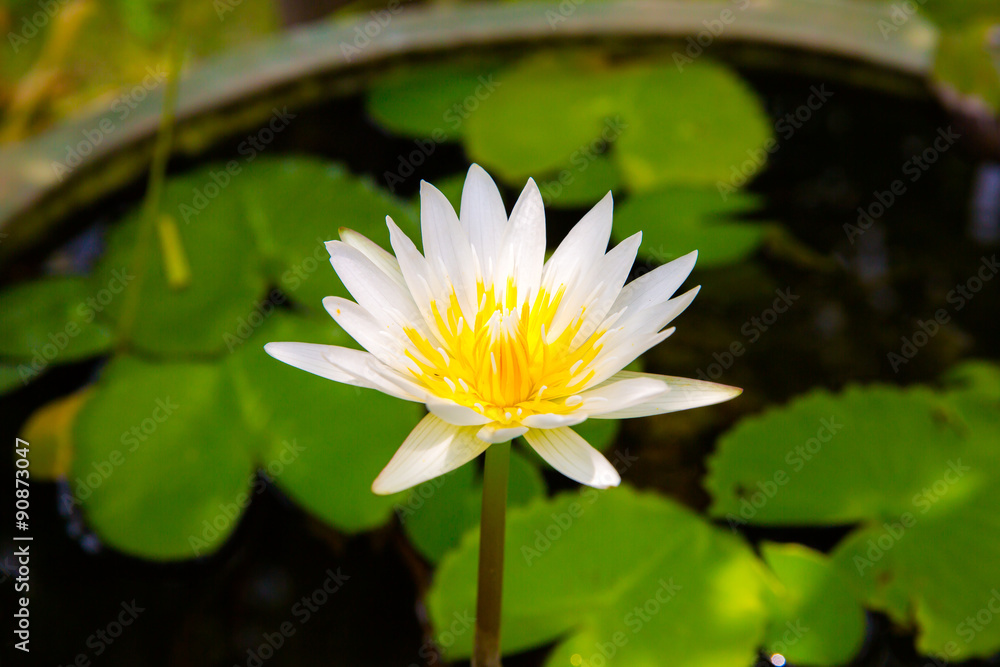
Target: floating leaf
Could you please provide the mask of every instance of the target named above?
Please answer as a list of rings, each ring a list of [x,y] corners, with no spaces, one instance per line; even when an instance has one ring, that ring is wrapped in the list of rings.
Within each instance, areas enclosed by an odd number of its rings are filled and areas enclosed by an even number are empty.
[[[0,296],[3,306],[0,310],[0,355],[19,361],[19,375],[35,375],[50,364],[68,362],[102,354],[110,349],[112,342],[111,330],[101,316],[105,295],[92,289],[85,278],[76,276],[46,278],[20,284],[6,291]]]
[[[546,665],[599,664],[599,658],[620,667],[656,664],[687,665],[744,665],[752,662],[763,635],[765,617],[759,562],[739,539],[708,524],[665,499],[622,488],[601,492],[592,489],[532,503],[508,515],[503,610],[503,649],[509,654],[559,640]],[[454,618],[474,612],[478,531],[467,533],[459,549],[448,554],[441,562],[427,603],[437,628],[447,628]],[[450,660],[470,655],[472,631],[454,635],[455,643],[446,649]]]
[[[725,66],[705,61],[700,61],[679,71],[676,67],[664,66],[650,71],[635,80],[631,89],[632,109],[624,115],[627,125],[615,145],[616,155],[628,185],[633,191],[645,191],[667,185],[683,184],[688,185],[715,184],[719,181],[728,182],[733,168],[753,156],[760,167],[766,159],[765,145],[771,138],[771,127],[759,101],[747,85]]]
[[[788,661],[795,664],[822,666],[847,664],[859,650],[864,639],[866,627],[865,612],[842,573],[830,564],[829,557],[797,544],[764,543],[759,547],[764,560],[774,573],[778,581],[770,606],[770,619],[766,635],[765,647],[768,652],[782,655]]]
[[[4,363],[0,363],[0,395],[5,394],[16,388],[26,385],[32,379],[38,376],[33,371],[29,372],[27,365],[16,366]],[[22,372],[18,370],[20,366],[25,372],[25,376],[22,380]]]
[[[236,177],[227,172],[225,165],[212,165],[170,180],[163,189],[161,212],[175,219],[179,238],[173,241],[182,246],[190,271],[190,285],[179,290],[171,286],[156,234],[141,232],[142,210],[134,211],[111,232],[107,248],[90,283],[109,313],[121,319],[124,307],[135,307],[135,312],[125,315],[132,319],[131,341],[138,349],[167,354],[220,352],[224,347],[224,336],[232,331],[257,307],[266,287],[260,259],[233,183]],[[145,257],[143,275],[133,275],[133,253],[140,236],[147,245],[141,256]]]
[[[152,559],[190,558],[216,550],[233,530],[249,500],[253,466],[254,436],[245,426],[234,395],[234,389],[219,364],[193,363],[152,363],[127,356],[115,359],[104,370],[91,398],[83,405],[74,428],[75,453],[70,474],[70,485],[74,500],[82,504],[88,522],[106,543],[128,553]]]
[[[425,482],[410,491],[407,498],[395,506],[396,514],[412,542],[422,554],[432,562],[438,562],[445,553],[458,545],[463,533],[479,524],[482,498],[482,483],[474,464],[467,464],[444,476]],[[538,468],[516,451],[512,449],[508,487],[508,507],[519,507],[543,494],[546,487]]]
[[[615,237],[621,239],[640,231],[644,234],[640,254],[659,262],[664,263],[697,249],[699,267],[714,266],[742,260],[755,251],[765,237],[766,227],[759,223],[732,220],[734,216],[754,209],[757,204],[756,198],[744,193],[731,194],[724,198],[713,188],[672,188],[649,193],[629,196],[614,212]]]
[[[471,159],[482,163],[491,173],[508,182],[520,184],[529,177],[538,177],[573,165],[575,160],[603,151],[609,142],[601,139],[602,129],[617,137],[621,132],[621,120],[614,117],[621,112],[620,78],[624,76],[595,58],[577,54],[567,56],[548,53],[526,59],[496,74],[497,88],[469,118],[465,127],[464,142]]]
[[[901,389],[876,386],[850,389],[836,396],[820,390],[742,423],[721,438],[706,484],[713,496],[712,514],[736,524],[783,525],[862,524],[835,549],[834,558],[871,606],[886,611],[898,624],[917,624],[919,650],[957,660],[994,653],[1000,646],[1000,626],[968,634],[963,622],[988,602],[982,587],[990,564],[1000,558],[1000,490],[996,444],[1000,439],[1000,407],[994,395],[969,391],[935,392],[923,388]]]
[[[558,208],[574,208],[581,207],[588,208],[595,204],[609,192],[618,191],[622,179],[619,168],[607,153],[600,154],[580,154],[569,167],[562,170],[549,179],[540,181],[539,188],[547,207]]]
[[[413,233],[417,228],[410,211],[371,184],[353,177],[340,166],[308,158],[286,158],[278,160],[259,159],[245,168],[245,172],[237,176],[241,213],[253,228],[263,254],[268,277],[293,299],[312,309],[322,311],[322,298],[331,295],[349,296],[331,266],[325,242],[339,238],[339,229],[345,227],[358,231],[385,248],[389,248],[389,237],[385,219],[387,215],[419,242],[419,235]]]
[[[492,66],[473,63],[442,63],[409,68],[395,72],[379,80],[370,88],[367,99],[367,110],[376,121],[388,129],[401,134],[431,139],[435,142],[457,139],[466,119],[477,112],[483,100],[489,97],[499,84],[494,79]]]
[[[72,429],[78,413],[92,392],[88,388],[55,400],[36,410],[24,425],[20,437],[31,444],[31,475],[42,480],[54,480],[68,474],[73,454]]]
[[[934,77],[963,94],[976,97],[990,107],[994,113],[1000,110],[1000,48],[991,44],[996,30],[994,20],[970,21],[970,23],[944,32],[940,35],[933,71]]]
[[[371,492],[372,482],[423,415],[422,406],[390,397],[373,390],[356,388],[309,374],[271,358],[262,350],[265,342],[292,341],[345,345],[354,343],[332,321],[319,323],[279,311],[269,317],[256,334],[225,362],[232,375],[243,415],[264,446],[260,451],[261,465],[277,485],[301,505],[342,532],[356,532],[382,525],[389,517],[400,496],[378,496]]]

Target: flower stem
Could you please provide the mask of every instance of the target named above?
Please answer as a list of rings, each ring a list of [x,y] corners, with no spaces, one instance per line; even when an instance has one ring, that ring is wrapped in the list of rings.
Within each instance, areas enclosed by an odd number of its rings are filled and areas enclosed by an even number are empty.
[[[510,451],[510,442],[492,444],[486,451],[481,519],[477,605],[473,667],[500,667],[500,631],[505,529],[505,517],[508,483]]]

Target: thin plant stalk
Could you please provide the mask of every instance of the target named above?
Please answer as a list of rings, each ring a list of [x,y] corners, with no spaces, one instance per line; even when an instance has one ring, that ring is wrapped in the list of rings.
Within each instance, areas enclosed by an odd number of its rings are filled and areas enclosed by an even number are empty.
[[[510,453],[510,442],[492,444],[486,451],[482,503],[476,623],[473,662],[473,667],[501,667],[500,653],[501,607],[505,533],[505,518],[507,497]]]

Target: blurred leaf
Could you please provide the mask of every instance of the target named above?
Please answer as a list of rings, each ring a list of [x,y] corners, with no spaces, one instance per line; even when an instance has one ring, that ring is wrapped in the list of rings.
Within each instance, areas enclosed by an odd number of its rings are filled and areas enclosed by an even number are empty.
[[[814,665],[818,667],[847,664],[859,651],[865,636],[866,624],[865,612],[842,573],[831,564],[827,556],[797,544],[780,544],[764,542],[760,547],[762,556],[777,578],[778,583],[770,604],[770,619],[766,635],[765,647],[768,652],[780,654],[793,664]]]
[[[1000,438],[1000,406],[994,394],[968,391],[934,392],[924,388],[902,389],[876,386],[849,389],[836,396],[819,390],[756,417],[745,420],[721,438],[717,452],[710,461],[706,485],[714,498],[709,512],[734,524],[781,525],[862,524],[835,549],[834,558],[871,606],[887,612],[898,624],[917,626],[919,651],[956,660],[993,654],[1000,646],[1000,625],[969,633],[963,622],[986,605],[982,582],[988,580],[987,565],[1000,559],[1000,454],[995,447]]]
[[[396,505],[396,514],[408,536],[420,553],[433,563],[439,561],[447,551],[457,547],[463,534],[480,523],[482,483],[474,464],[467,464],[444,476],[426,482],[411,490],[407,499]],[[508,487],[508,507],[521,506],[545,493],[545,485],[538,468],[512,449]]]
[[[23,365],[16,366],[4,363],[0,363],[0,395],[8,393],[12,390],[25,385],[37,376],[33,371],[30,371],[28,367]],[[22,369],[25,373],[25,377],[22,380]]]
[[[449,62],[413,67],[394,72],[376,82],[369,90],[367,100],[367,112],[382,126],[399,134],[430,139],[434,142],[458,139],[466,118],[479,109],[481,101],[490,94],[494,86],[493,67],[472,63],[457,63]]]
[[[614,116],[621,113],[620,79],[626,75],[606,67],[594,58],[583,55],[560,55],[547,53],[525,59],[496,75],[496,89],[468,119],[465,128],[465,143],[468,154],[495,175],[511,183],[520,184],[528,177],[538,177],[569,166],[590,152],[592,143],[607,145],[600,140],[602,130],[617,122]],[[614,134],[621,133],[616,124]]]
[[[83,405],[74,428],[75,451],[69,480],[74,499],[82,504],[87,520],[104,542],[127,553],[151,559],[188,558],[215,551],[230,534],[249,500],[253,465],[254,436],[244,425],[233,387],[218,364],[192,363],[152,363],[128,356],[115,358],[104,370],[91,398]]]
[[[268,356],[262,348],[265,342],[289,341],[344,345],[353,343],[332,320],[322,324],[277,311],[263,322],[258,331],[225,362],[233,377],[244,418],[264,445],[261,451],[262,467],[282,490],[302,506],[337,529],[351,533],[378,527],[388,519],[401,496],[377,496],[370,490],[373,481],[423,415],[422,406],[376,392],[334,382],[284,364]]]
[[[30,457],[31,473],[34,478],[42,480],[54,480],[68,474],[73,454],[73,445],[72,430],[79,411],[92,392],[91,388],[86,388],[69,395],[50,402],[35,411],[24,425],[20,437],[30,443]]]
[[[578,160],[569,167],[557,173],[554,177],[539,182],[539,188],[547,206],[558,208],[590,207],[598,202],[610,191],[617,191],[621,183],[621,175],[618,167],[608,154],[588,154],[578,156]]]
[[[132,290],[140,290],[136,303],[137,309],[131,340],[141,350],[166,354],[219,352],[225,347],[224,336],[232,331],[255,309],[266,288],[259,255],[245,218],[245,212],[223,165],[210,165],[168,181],[162,193],[161,212],[174,217],[190,269],[190,286],[176,290],[169,283],[160,247],[154,234],[148,234],[143,275],[133,275],[132,259],[142,221],[141,208],[130,214],[111,231],[106,251],[93,276],[91,289],[108,298],[107,311],[117,318],[121,316],[124,304],[136,297],[127,294]],[[124,282],[124,290],[117,286]]]
[[[389,248],[389,237],[385,219],[388,215],[419,244],[419,233],[411,211],[371,184],[353,177],[338,165],[309,158],[262,159],[242,167],[242,172],[232,176],[241,204],[241,212],[255,233],[264,258],[267,276],[293,299],[312,309],[322,311],[322,298],[331,295],[349,296],[330,264],[325,242],[339,238],[339,228],[346,227],[361,233],[385,248]]]
[[[995,114],[1000,108],[1000,46],[990,46],[991,40],[996,40],[996,22],[991,20],[972,22],[959,28],[943,32],[939,39],[933,74],[936,79],[950,86],[960,93],[981,99]],[[990,53],[992,47],[996,52]]]
[[[744,665],[752,662],[763,635],[765,619],[759,563],[742,541],[712,526],[665,499],[620,488],[602,492],[591,489],[534,502],[509,514],[507,525],[503,619],[503,652],[510,654],[559,640],[546,665],[592,665],[611,653],[610,665]],[[474,615],[478,530],[465,535],[459,548],[443,558],[427,600],[435,627],[445,629],[456,619]],[[471,653],[472,630],[454,634],[455,643],[447,648],[448,659],[458,659]]]
[[[571,428],[575,431],[594,447],[602,452],[609,448],[614,442],[620,429],[620,420],[608,419],[589,419]]]
[[[766,228],[760,223],[732,220],[735,216],[753,210],[757,205],[756,197],[743,193],[731,194],[724,198],[713,188],[671,188],[645,194],[631,195],[614,213],[615,238],[623,239],[639,231],[643,233],[640,254],[659,262],[663,263],[698,249],[698,264],[701,268],[740,261],[753,253],[764,239]]]
[[[22,283],[4,291],[0,297],[0,355],[25,362],[25,373],[35,374],[50,363],[64,363],[102,354],[110,349],[112,342],[111,330],[98,314],[104,308],[99,301],[103,295],[92,289],[87,279],[76,276],[48,278]]]

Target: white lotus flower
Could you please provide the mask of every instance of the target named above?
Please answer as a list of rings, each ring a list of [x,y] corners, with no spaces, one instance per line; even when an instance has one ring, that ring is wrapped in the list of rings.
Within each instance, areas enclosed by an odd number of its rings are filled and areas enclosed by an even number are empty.
[[[496,184],[480,166],[471,166],[462,194],[460,218],[443,194],[427,182],[421,182],[421,229],[425,254],[387,217],[394,256],[358,233],[344,229],[339,240],[326,243],[333,267],[357,302],[329,296],[323,302],[330,314],[367,352],[335,346],[289,342],[269,342],[264,349],[274,358],[320,376],[425,404],[429,410],[372,485],[374,493],[390,495],[465,465],[493,444],[521,436],[555,469],[581,483],[600,488],[619,485],[620,477],[612,465],[570,427],[590,418],[613,419],[647,416],[713,404],[735,397],[742,390],[708,382],[620,370],[675,331],[663,328],[692,302],[699,288],[670,299],[694,267],[696,251],[660,267],[625,285],[642,236],[636,233],[606,253],[612,226],[612,198],[610,193],[574,227],[547,262],[543,200],[535,183],[530,178],[508,218]]]

